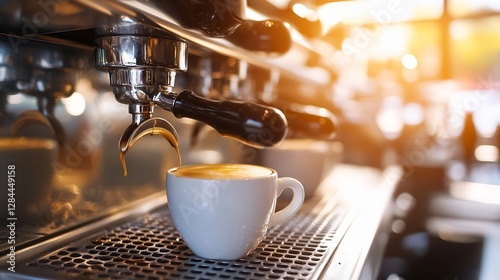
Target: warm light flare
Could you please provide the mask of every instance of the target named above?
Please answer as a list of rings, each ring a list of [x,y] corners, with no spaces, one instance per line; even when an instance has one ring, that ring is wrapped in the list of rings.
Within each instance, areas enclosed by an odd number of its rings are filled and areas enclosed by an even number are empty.
[[[25,99],[25,97],[21,94],[16,94],[12,95],[7,95],[8,103],[13,104],[21,104]]]
[[[452,182],[450,188],[450,192],[453,197],[481,202],[485,203],[500,204],[500,187],[497,185],[495,185],[471,182],[459,181],[457,182]]]
[[[368,7],[365,3],[354,1],[342,1],[340,2],[333,2],[323,5],[318,8],[318,15],[321,22],[324,27],[325,31],[329,30],[333,26],[339,23],[349,19],[357,19],[361,18],[365,19],[368,11]]]
[[[475,157],[478,161],[485,162],[494,162],[498,161],[499,157],[499,152],[497,147],[492,145],[480,145],[475,149],[474,153]]]
[[[297,3],[293,5],[292,9],[295,14],[300,17],[306,19],[310,21],[314,21],[318,20],[318,13],[314,10],[310,8],[309,8],[303,4],[299,3]]]
[[[410,54],[407,54],[403,56],[401,60],[402,64],[406,69],[411,69],[409,70],[415,69],[418,65],[418,60],[414,55]]]
[[[67,98],[63,98],[62,101],[64,105],[64,107],[68,113],[69,114],[73,116],[80,116],[85,110],[86,106],[86,102],[84,97],[81,93],[77,92],[74,92],[71,96]]]
[[[418,125],[422,123],[423,123],[425,115],[424,110],[420,104],[416,103],[409,103],[404,107],[403,114],[403,118],[405,123],[409,125]]]
[[[396,139],[400,134],[403,128],[404,124],[399,111],[398,110],[386,109],[388,110],[383,110],[378,113],[376,118],[376,122],[378,126],[384,134],[388,139]]]
[[[405,25],[399,26],[388,26],[384,27],[382,32],[377,36],[369,37],[370,47],[369,51],[370,51],[369,55],[374,59],[384,61],[382,60],[392,59],[400,57],[407,52],[409,39],[410,39],[409,26]]]

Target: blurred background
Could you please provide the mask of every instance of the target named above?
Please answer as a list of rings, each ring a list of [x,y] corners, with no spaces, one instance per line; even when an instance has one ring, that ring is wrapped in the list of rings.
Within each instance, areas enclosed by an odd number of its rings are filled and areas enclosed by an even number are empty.
[[[344,145],[343,161],[364,165],[383,166],[391,162],[400,163],[404,168],[403,179],[395,195],[396,218],[393,223],[392,232],[378,279],[492,279],[498,275],[498,269],[492,268],[498,259],[498,243],[500,215],[500,180],[498,150],[500,143],[500,29],[500,2],[483,0],[405,1],[267,1],[295,13],[296,28],[309,36],[309,42],[327,54],[320,63],[329,65],[336,80],[330,99],[340,123],[337,139]],[[310,101],[312,97],[302,97]]]
[[[343,162],[375,166],[397,163],[404,167],[403,179],[394,197],[396,214],[389,243],[380,270],[379,279],[493,279],[498,273],[494,263],[500,259],[495,251],[499,251],[500,193],[499,153],[500,131],[500,2],[484,0],[400,1],[303,1],[269,0],[276,8],[274,15],[287,15],[290,23],[308,38],[308,42],[324,54],[316,63],[328,66],[335,81],[330,96],[293,96],[303,102],[314,102],[331,105],[339,120],[339,131],[336,139],[343,144]],[[249,0],[249,4],[257,7],[265,1]]]

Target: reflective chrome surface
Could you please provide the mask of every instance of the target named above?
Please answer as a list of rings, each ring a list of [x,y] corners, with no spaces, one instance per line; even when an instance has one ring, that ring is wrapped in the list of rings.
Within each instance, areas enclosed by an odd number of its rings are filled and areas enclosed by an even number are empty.
[[[136,170],[153,165],[150,171],[132,172],[125,178],[122,174],[117,145],[121,133],[130,123],[130,117],[125,106],[115,101],[106,73],[96,70],[93,61],[93,48],[64,42],[45,41],[1,35],[0,40],[1,64],[7,74],[0,83],[1,95],[0,120],[0,137],[4,142],[13,141],[24,143],[51,141],[58,143],[50,151],[50,157],[46,156],[47,151],[41,147],[29,147],[22,149],[3,147],[0,152],[2,168],[10,164],[16,166],[19,179],[16,186],[16,217],[20,220],[19,231],[24,232],[18,241],[20,246],[31,239],[53,233],[79,224],[94,218],[113,207],[127,203],[160,190],[163,186],[161,172],[174,164],[177,156],[171,159],[167,156],[170,148],[149,139],[144,141],[153,146],[137,148],[137,152],[127,154],[130,168]],[[6,210],[2,206],[1,217],[7,217]],[[11,43],[22,39],[23,44],[17,45]],[[2,248],[7,245],[2,238]],[[6,201],[2,191],[2,201]],[[142,162],[147,157],[147,163]],[[31,199],[24,198],[32,195]]]
[[[110,36],[100,37],[96,39],[96,65],[98,69],[108,69],[116,67],[153,67],[184,71],[187,69],[187,45],[185,42],[168,38],[125,35],[120,36]]]
[[[270,56],[263,52],[250,51],[232,43],[225,38],[208,37],[199,26],[188,24],[183,18],[186,14],[178,11],[189,8],[179,5],[177,1],[138,1],[130,0],[124,1],[108,0],[100,1],[98,5],[91,1],[76,0],[39,2],[7,0],[3,2],[0,14],[0,32],[32,37],[41,37],[48,39],[64,37],[92,47],[94,30],[126,23],[144,23],[157,29],[164,30],[191,43],[192,52],[196,49],[209,50],[235,58],[265,68],[278,68],[283,75],[292,79],[298,79],[316,86],[326,86],[331,81],[328,73],[320,68],[312,69],[303,64],[309,56],[317,54],[312,47],[301,40],[294,39],[289,52],[282,56]],[[246,1],[231,1],[231,9],[221,8],[222,6],[212,5],[212,9],[223,13],[238,10],[237,15],[241,15]],[[22,45],[24,40],[14,39],[14,45]],[[315,75],[303,75],[305,73],[314,70]],[[224,0],[216,3],[223,5]],[[106,32],[113,29],[107,28]],[[187,15],[191,16],[189,11]]]

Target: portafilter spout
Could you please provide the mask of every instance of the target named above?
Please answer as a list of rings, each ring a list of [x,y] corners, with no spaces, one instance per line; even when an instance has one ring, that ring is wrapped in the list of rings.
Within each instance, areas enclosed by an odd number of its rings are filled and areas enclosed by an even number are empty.
[[[119,142],[120,158],[125,177],[128,174],[124,156],[132,148],[134,144],[147,135],[159,135],[166,139],[177,152],[179,161],[179,165],[181,165],[181,159],[178,147],[178,135],[174,127],[167,121],[161,118],[156,117],[152,117],[154,109],[152,105],[131,104],[129,107],[129,111],[132,115],[132,122],[123,133],[120,138]]]

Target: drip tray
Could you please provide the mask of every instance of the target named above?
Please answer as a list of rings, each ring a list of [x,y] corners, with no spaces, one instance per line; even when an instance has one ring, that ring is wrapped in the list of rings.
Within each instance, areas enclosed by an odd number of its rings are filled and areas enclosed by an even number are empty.
[[[65,278],[140,279],[170,279],[174,278],[197,279],[214,279],[218,278],[237,279],[267,278],[276,279],[314,279],[318,278],[344,234],[350,222],[346,218],[347,209],[337,203],[313,198],[304,205],[297,215],[287,222],[271,228],[263,241],[253,253],[245,258],[234,261],[218,261],[197,257],[185,244],[173,225],[167,207],[163,206],[158,210],[100,233],[96,236],[79,240],[44,256],[27,262],[26,270],[32,274],[41,272],[48,277]]]

